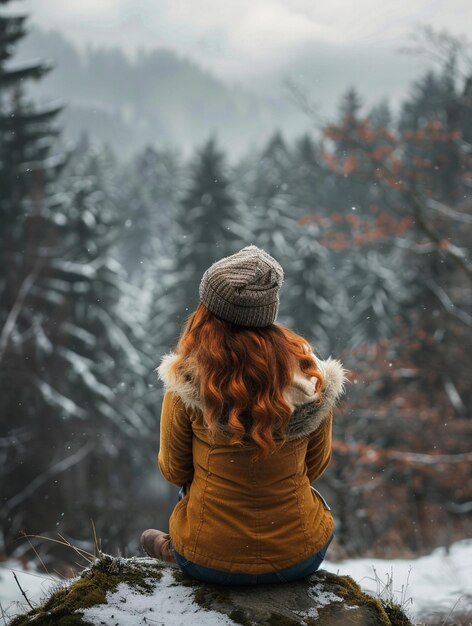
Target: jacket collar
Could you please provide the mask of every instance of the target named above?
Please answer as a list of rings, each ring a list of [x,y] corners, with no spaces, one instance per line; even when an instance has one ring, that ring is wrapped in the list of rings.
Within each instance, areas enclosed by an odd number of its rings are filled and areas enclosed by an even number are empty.
[[[316,430],[334,407],[345,390],[346,376],[347,372],[340,361],[330,357],[325,361],[312,354],[325,378],[325,386],[321,404],[319,400],[319,394],[314,392],[314,377],[308,378],[300,370],[295,373],[291,386],[285,391],[284,395],[292,410],[292,415],[288,428],[287,438],[291,440],[308,435]],[[165,389],[179,395],[186,408],[191,409],[202,410],[197,386],[193,382],[192,370],[193,366],[189,365],[184,375],[172,374],[171,367],[179,357],[175,352],[170,352],[163,357],[160,364],[156,369],[158,377],[164,384]],[[225,422],[223,417],[220,423],[224,430]]]

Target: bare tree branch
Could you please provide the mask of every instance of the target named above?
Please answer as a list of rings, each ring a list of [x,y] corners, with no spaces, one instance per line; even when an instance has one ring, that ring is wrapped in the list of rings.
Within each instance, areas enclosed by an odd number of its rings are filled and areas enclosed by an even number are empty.
[[[426,202],[427,206],[432,209],[456,221],[469,224],[472,224],[472,215],[460,212],[436,200],[429,198]]]
[[[472,66],[472,44],[468,38],[453,35],[444,30],[439,31],[428,25],[424,25],[412,33],[411,38],[412,44],[409,46],[403,46],[399,48],[399,52],[408,54],[423,55],[433,61],[443,65],[450,62],[454,57],[462,61],[466,67]],[[470,77],[470,73],[457,68],[461,77],[466,79]]]
[[[350,452],[354,452],[357,454],[365,454],[373,463],[380,459],[387,459],[405,462],[413,464],[420,464],[437,466],[444,464],[468,463],[472,462],[472,452],[449,454],[438,454],[418,453],[399,450],[379,448],[360,443],[347,443],[334,440],[333,443],[333,449],[342,451],[345,449]]]
[[[329,123],[327,119],[322,119],[319,112],[320,108],[320,104],[311,99],[306,88],[292,78],[286,78],[284,84],[295,103],[315,124],[323,126]]]
[[[423,232],[432,241],[437,244],[438,248],[442,250],[446,255],[451,257],[456,264],[461,268],[472,282],[472,265],[468,262],[466,254],[458,247],[452,244],[448,244],[446,248],[441,247],[444,239],[440,234],[425,217],[426,202],[413,190],[407,186],[404,186],[401,193],[406,202],[412,206],[414,215],[416,219],[417,224]]]
[[[7,517],[10,512],[19,504],[29,497],[43,484],[50,478],[67,470],[81,461],[86,455],[90,453],[94,446],[93,442],[88,442],[73,454],[60,461],[47,469],[44,473],[39,475],[20,492],[5,502],[2,507],[2,516]]]
[[[13,570],[12,573],[19,588],[26,601],[32,610],[34,610],[34,608],[25,593],[19,582],[15,572]]]
[[[455,305],[444,290],[434,281],[429,280],[425,283],[437,297],[447,312],[460,320],[460,321],[469,326],[472,326],[472,316]]]
[[[471,512],[472,512],[472,501],[470,502],[460,503],[448,502],[447,505],[447,509],[452,512],[454,513],[461,514],[467,514]]]
[[[9,313],[0,334],[0,364],[5,354],[9,339],[15,327],[16,322],[23,306],[24,302],[38,275],[41,268],[41,264],[37,264],[30,274],[25,278],[19,290],[14,304],[9,312]]]

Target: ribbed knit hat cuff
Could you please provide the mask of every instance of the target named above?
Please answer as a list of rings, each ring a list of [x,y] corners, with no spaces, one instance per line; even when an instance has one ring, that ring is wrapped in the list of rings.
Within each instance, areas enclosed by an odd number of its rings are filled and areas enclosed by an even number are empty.
[[[206,270],[202,278],[199,289],[200,299],[203,304],[218,317],[238,325],[259,327],[271,325],[276,319],[279,307],[279,292],[283,279],[283,270],[279,263],[266,252],[253,244],[230,256],[219,260]]]
[[[215,291],[209,283],[208,275],[203,276],[201,293],[202,291],[201,301],[206,307],[218,317],[235,324],[244,326],[263,327],[274,323],[278,313],[279,305],[279,297],[275,301],[267,304],[263,303],[258,306],[253,304],[249,305],[240,305],[228,302],[225,298]]]

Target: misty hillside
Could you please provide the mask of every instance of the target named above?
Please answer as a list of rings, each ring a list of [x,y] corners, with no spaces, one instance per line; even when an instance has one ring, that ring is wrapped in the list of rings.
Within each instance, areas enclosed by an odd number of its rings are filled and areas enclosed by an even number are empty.
[[[149,52],[141,52],[133,60],[119,49],[90,48],[83,55],[61,33],[31,28],[16,58],[17,63],[40,57],[55,62],[55,69],[38,84],[32,87],[32,94],[39,99],[61,98],[68,104],[62,118],[66,137],[76,139],[85,128],[95,140],[110,142],[120,155],[125,156],[147,142],[176,146],[188,152],[215,132],[223,145],[231,146],[233,154],[241,153],[253,144],[265,141],[282,120],[297,132],[307,125],[306,119],[290,100],[289,94],[276,98],[269,95],[265,98],[236,87],[228,86],[192,62],[167,49],[158,48]]]

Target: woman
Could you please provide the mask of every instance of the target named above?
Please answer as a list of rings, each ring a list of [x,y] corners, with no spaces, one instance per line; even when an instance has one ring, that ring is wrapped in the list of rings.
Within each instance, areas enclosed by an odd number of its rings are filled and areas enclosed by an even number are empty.
[[[169,534],[151,528],[144,532],[141,539],[144,550],[153,557],[176,562],[183,571],[200,580],[225,584],[245,584],[293,581],[305,577],[319,568],[333,535],[334,522],[328,506],[320,494],[309,485],[319,478],[330,461],[333,408],[344,389],[345,371],[339,361],[332,359],[322,361],[314,355],[308,342],[284,326],[275,324],[279,306],[279,290],[283,281],[283,269],[274,258],[253,244],[212,265],[204,274],[199,288],[200,304],[187,321],[175,352],[166,355],[157,369],[166,389],[162,406],[159,466],[165,480],[182,487],[183,496],[171,514]]]

